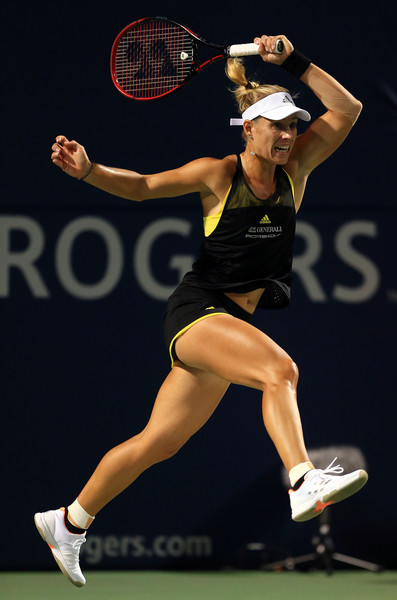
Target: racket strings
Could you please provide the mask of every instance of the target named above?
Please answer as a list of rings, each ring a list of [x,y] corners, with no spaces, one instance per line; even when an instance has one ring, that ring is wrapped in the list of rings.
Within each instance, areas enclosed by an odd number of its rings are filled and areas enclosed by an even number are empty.
[[[116,76],[119,84],[126,93],[135,98],[153,98],[162,95],[179,86],[190,73],[193,67],[194,57],[194,46],[190,34],[181,27],[174,23],[158,21],[144,21],[126,31],[119,41],[115,62]]]

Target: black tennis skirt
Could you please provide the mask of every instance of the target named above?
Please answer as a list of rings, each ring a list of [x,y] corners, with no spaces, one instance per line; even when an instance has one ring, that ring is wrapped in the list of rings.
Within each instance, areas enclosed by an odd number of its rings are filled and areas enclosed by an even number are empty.
[[[179,336],[195,324],[203,319],[219,314],[228,314],[248,322],[252,320],[253,315],[249,313],[220,291],[206,289],[183,282],[182,282],[169,298],[166,312],[164,316],[164,337],[165,343],[169,351],[172,365],[178,358],[175,352],[175,342]]]

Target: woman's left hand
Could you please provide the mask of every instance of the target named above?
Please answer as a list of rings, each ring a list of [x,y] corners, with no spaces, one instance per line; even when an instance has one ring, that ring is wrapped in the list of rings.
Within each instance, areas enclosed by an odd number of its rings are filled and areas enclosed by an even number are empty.
[[[280,35],[270,36],[263,35],[260,37],[256,37],[253,42],[259,45],[259,53],[263,60],[263,61],[275,64],[281,65],[286,59],[293,51],[294,47],[290,41],[284,35]],[[284,51],[280,54],[274,53],[276,46],[277,40],[282,40],[284,46]]]

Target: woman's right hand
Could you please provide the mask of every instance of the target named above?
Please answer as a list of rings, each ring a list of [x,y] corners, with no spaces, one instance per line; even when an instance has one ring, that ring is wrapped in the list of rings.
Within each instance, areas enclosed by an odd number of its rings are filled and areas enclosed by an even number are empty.
[[[63,135],[58,135],[55,142],[52,147],[52,151],[51,158],[53,163],[61,168],[64,172],[73,177],[80,179],[84,178],[90,170],[92,165],[83,146],[74,140],[70,141]]]
[[[294,47],[290,41],[283,35],[277,35],[271,36],[263,35],[260,37],[256,37],[253,42],[259,45],[259,54],[265,62],[281,65],[293,51]],[[276,44],[279,39],[283,42],[284,48],[281,54],[275,53]]]

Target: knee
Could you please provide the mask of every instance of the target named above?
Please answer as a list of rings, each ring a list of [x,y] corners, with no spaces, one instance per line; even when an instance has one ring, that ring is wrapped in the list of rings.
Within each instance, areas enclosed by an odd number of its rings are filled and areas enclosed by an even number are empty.
[[[293,360],[289,358],[289,373],[291,384],[292,386],[296,388],[298,383],[299,375],[299,370],[297,365]]]
[[[104,457],[103,461],[116,461],[118,465],[124,468],[131,468],[138,464],[145,469],[152,465],[163,461],[175,455],[183,445],[184,441],[178,440],[172,436],[163,435],[157,435],[145,429],[139,434],[110,450]]]
[[[145,440],[146,452],[147,456],[149,456],[152,464],[159,463],[175,456],[186,442],[186,440],[177,439],[171,436],[166,436],[151,440]]]
[[[265,382],[265,386],[274,386],[278,387],[287,385],[295,390],[298,383],[299,371],[295,362],[287,355],[283,355],[276,358],[269,369],[267,369],[267,374]]]
[[[179,442],[175,440],[165,440],[156,445],[153,449],[155,454],[157,457],[157,462],[163,461],[173,457],[177,454],[184,444],[184,442]]]

